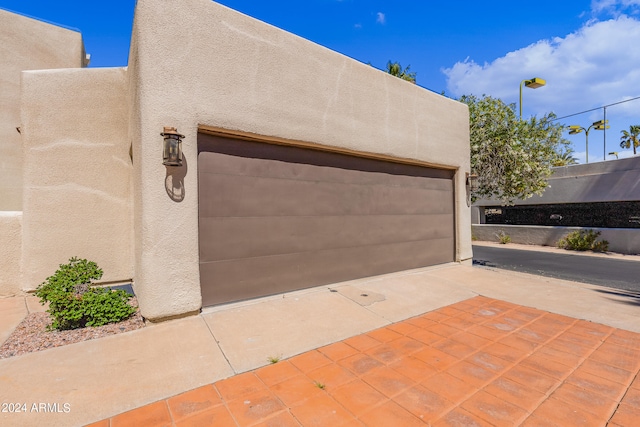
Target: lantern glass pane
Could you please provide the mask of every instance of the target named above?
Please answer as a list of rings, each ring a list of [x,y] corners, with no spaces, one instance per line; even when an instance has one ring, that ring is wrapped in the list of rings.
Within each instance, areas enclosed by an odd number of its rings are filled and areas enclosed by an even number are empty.
[[[163,163],[166,165],[179,166],[182,164],[181,141],[178,136],[174,135],[167,135],[164,140],[163,155]]]

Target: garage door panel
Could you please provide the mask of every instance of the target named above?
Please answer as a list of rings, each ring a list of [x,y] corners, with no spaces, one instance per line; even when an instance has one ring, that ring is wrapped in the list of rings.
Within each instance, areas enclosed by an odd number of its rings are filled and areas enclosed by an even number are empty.
[[[200,216],[205,217],[230,216],[277,216],[281,215],[294,216],[325,215],[384,215],[401,213],[408,214],[451,213],[453,209],[452,203],[447,202],[451,195],[451,181],[447,182],[449,189],[440,191],[411,187],[392,187],[385,185],[368,185],[340,184],[315,181],[305,181],[283,180],[259,177],[235,176],[205,174],[201,188],[207,195],[200,205]]]
[[[299,148],[200,135],[198,139],[199,233],[201,285],[204,305],[218,304],[342,281],[453,261],[455,256],[453,172]]]
[[[453,249],[452,239],[440,239],[432,241],[408,242],[391,245],[374,246],[362,248],[348,248],[332,251],[320,251],[311,256],[307,253],[301,253],[204,263],[201,264],[201,275],[216,286],[203,286],[203,301],[213,302],[217,304],[239,300],[239,294],[249,298],[269,295],[357,278],[422,267],[432,264],[435,259],[439,263],[450,262]]]
[[[453,176],[453,171],[358,157],[297,147],[275,145],[258,142],[244,141],[199,134],[198,138],[199,150],[199,164],[205,171],[226,175],[238,175],[270,177],[279,179],[314,180],[333,182],[345,182],[368,185],[379,181],[381,176],[389,184],[403,186],[429,186],[435,183],[423,180],[413,180],[414,177],[424,177],[450,180]],[[286,167],[282,168],[282,163],[287,163]]]
[[[450,215],[446,214],[432,215],[370,216],[325,216],[291,217],[245,217],[201,218],[200,223],[201,233],[216,238],[200,241],[200,258],[203,262],[303,252],[311,252],[322,250],[436,239],[453,239],[453,231],[450,227]]]
[[[262,177],[285,180],[336,183],[345,183],[361,185],[373,185],[379,183],[395,187],[412,187],[438,189],[446,190],[447,185],[452,175],[449,171],[443,176],[434,176],[432,180],[416,179],[425,177],[418,175],[399,175],[382,171],[370,172],[362,175],[362,171],[307,164],[287,164],[286,168],[281,167],[284,162],[278,161],[268,161],[257,159],[248,159],[216,153],[200,153],[200,160],[205,166],[207,173],[232,176]]]
[[[318,181],[337,184],[346,183],[362,185],[371,185],[382,182],[389,186],[402,187],[412,187],[440,189],[446,188],[446,184],[451,178],[450,173],[443,177],[436,177],[432,180],[418,180],[423,176],[403,175],[397,175],[384,172],[372,172],[364,174],[357,170],[335,168],[305,164],[295,164],[288,168],[283,168],[276,160],[266,164],[264,160],[254,159],[246,159],[218,154],[206,153],[200,153],[204,161],[210,165],[206,169],[220,175],[256,177],[263,177],[276,179],[300,181]],[[238,164],[237,169],[234,164]]]

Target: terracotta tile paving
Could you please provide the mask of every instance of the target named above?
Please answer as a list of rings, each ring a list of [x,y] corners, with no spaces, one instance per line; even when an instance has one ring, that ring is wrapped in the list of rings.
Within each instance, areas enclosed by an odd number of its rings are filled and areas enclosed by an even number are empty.
[[[91,426],[262,426],[266,427],[355,426],[607,426],[616,427],[640,425],[640,334],[480,296],[360,335],[127,412],[96,423]]]

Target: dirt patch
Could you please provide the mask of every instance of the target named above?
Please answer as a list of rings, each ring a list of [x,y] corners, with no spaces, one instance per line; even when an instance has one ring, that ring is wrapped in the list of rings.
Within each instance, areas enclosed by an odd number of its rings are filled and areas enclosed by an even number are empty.
[[[88,327],[79,329],[63,331],[47,331],[47,326],[51,325],[51,319],[48,313],[44,312],[32,313],[26,316],[0,348],[0,359],[53,348],[88,340],[104,337],[134,330],[144,327],[144,321],[138,309],[130,318],[121,322],[97,327]],[[137,301],[135,297],[128,302],[137,307]]]

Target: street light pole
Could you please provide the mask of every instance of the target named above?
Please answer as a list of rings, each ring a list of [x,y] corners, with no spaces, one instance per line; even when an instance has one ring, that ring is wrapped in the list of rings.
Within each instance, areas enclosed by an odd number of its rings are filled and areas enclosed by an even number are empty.
[[[584,131],[585,133],[585,137],[586,163],[588,163],[588,136],[591,129],[600,130],[604,130],[610,127],[607,124],[609,120],[600,120],[593,123],[586,129],[578,125],[573,125],[569,126],[570,131],[569,132],[571,135],[580,133]]]
[[[536,77],[530,79],[525,79],[520,83],[519,94],[519,115],[521,121],[522,119],[522,92],[523,86],[534,89],[541,87],[546,85],[546,80]]]
[[[605,156],[606,150],[606,129],[610,127],[608,126],[606,126],[603,133],[603,159],[607,160],[606,159],[606,154]],[[603,107],[603,115],[604,123],[608,123],[607,116],[606,118],[607,106]]]

